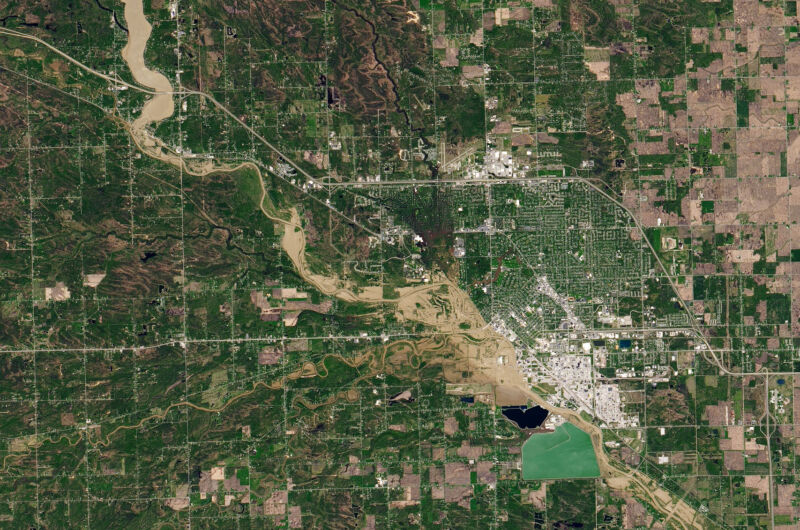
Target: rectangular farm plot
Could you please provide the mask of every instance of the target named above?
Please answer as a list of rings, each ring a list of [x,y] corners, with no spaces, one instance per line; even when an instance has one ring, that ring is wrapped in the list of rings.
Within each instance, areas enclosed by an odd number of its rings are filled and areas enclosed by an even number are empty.
[[[556,428],[555,432],[534,434],[524,444],[522,450],[522,479],[529,480],[592,478],[600,476],[599,469],[590,436],[570,423],[564,423]]]

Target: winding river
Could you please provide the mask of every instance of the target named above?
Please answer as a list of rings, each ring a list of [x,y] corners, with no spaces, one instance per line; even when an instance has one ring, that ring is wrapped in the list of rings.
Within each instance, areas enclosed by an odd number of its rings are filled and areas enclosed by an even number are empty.
[[[152,31],[152,27],[145,17],[142,0],[123,0],[125,21],[128,25],[128,42],[121,52],[122,57],[131,71],[134,79],[139,84],[145,86],[156,92],[144,105],[140,115],[132,124],[132,132],[145,141],[145,145],[150,146],[155,145],[154,139],[143,139],[145,129],[148,124],[169,118],[174,113],[174,106],[172,94],[172,86],[167,77],[159,72],[150,69],[145,65],[144,52]]]

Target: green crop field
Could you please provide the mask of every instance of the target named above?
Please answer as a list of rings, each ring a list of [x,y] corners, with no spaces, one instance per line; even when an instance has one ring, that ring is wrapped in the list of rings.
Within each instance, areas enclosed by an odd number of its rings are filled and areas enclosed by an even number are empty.
[[[526,441],[522,449],[522,475],[525,480],[561,479],[570,478],[592,478],[600,475],[590,436],[570,423],[563,423],[552,433],[535,434]]]

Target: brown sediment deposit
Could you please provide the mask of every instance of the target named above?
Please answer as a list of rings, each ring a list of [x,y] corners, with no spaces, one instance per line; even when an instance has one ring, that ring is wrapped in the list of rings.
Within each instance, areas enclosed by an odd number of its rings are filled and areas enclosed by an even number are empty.
[[[144,130],[148,124],[166,119],[173,115],[174,107],[172,93],[172,87],[167,77],[159,72],[149,69],[144,63],[144,52],[152,31],[152,27],[144,15],[142,0],[123,0],[125,19],[128,25],[128,41],[121,53],[136,82],[157,92],[144,104],[140,116],[131,124],[131,133],[138,136],[140,140],[144,140],[148,146],[155,146],[154,140],[145,136]]]

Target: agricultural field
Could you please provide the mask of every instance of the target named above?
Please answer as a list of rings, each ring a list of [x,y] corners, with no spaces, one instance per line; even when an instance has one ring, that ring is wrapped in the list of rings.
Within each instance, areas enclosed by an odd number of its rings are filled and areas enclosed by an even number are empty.
[[[797,528],[800,524],[800,304],[800,150],[800,21],[795,0],[386,0],[221,0],[14,0],[0,4],[0,485],[0,526],[12,528]]]

